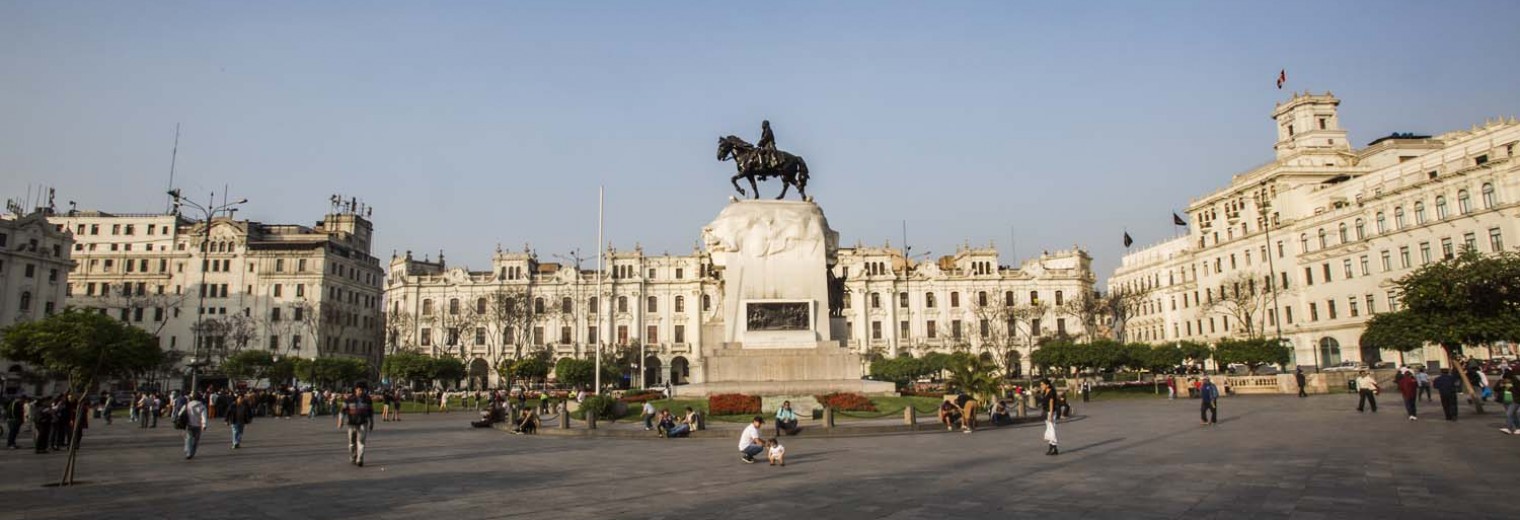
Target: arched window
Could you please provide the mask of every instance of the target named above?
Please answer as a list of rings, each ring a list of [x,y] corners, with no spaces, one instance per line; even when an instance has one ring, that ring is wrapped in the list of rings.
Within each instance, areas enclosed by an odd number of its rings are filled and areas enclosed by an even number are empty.
[[[568,297],[563,297],[561,301],[561,312],[565,314],[569,314],[573,313],[573,302],[572,298]]]
[[[1363,219],[1359,218],[1355,220],[1355,227],[1356,239],[1359,241],[1365,239],[1365,223]]]
[[[1425,207],[1424,206],[1423,201],[1417,201],[1414,206],[1415,220],[1417,225],[1425,223],[1426,219]]]
[[[1376,214],[1376,229],[1377,233],[1382,234],[1387,232],[1385,214],[1381,211]]]
[[[591,314],[595,314],[599,312],[599,298],[594,296],[588,299],[588,312]]]
[[[1318,239],[1319,248],[1323,249],[1327,247],[1327,234],[1324,228],[1319,228],[1317,233]]]
[[[1057,290],[1054,297],[1055,299],[1055,305],[1059,306],[1063,305],[1064,301],[1063,296],[1063,291]]]
[[[1443,220],[1448,217],[1447,204],[1444,195],[1440,196],[1437,196],[1435,200],[1436,215],[1438,220]]]
[[[1320,341],[1319,348],[1319,361],[1322,367],[1330,367],[1339,365],[1341,362],[1341,355],[1338,341],[1331,337],[1325,337]]]
[[[1301,252],[1305,253],[1308,252],[1308,235],[1305,233],[1300,235]]]
[[[1006,291],[1004,297],[1004,305],[1010,307],[1015,306],[1015,293],[1012,291]]]
[[[1405,213],[1402,207],[1400,206],[1395,208],[1394,215],[1396,229],[1403,230],[1406,225]]]
[[[875,292],[870,294],[870,307],[874,309],[881,307],[880,302],[880,294]]]
[[[475,313],[484,315],[487,311],[487,300],[484,298],[478,298],[475,303]]]
[[[543,297],[535,298],[534,303],[533,312],[536,314],[543,314],[545,311],[545,301]]]
[[[979,291],[977,295],[978,303],[977,305],[980,307],[986,307],[988,302],[987,293],[984,291]]]
[[[426,316],[433,314],[433,300],[429,299],[424,299],[422,303],[422,314]]]
[[[1492,209],[1496,203],[1496,196],[1494,186],[1490,183],[1484,183],[1481,188],[1481,194],[1483,201],[1484,209]]]
[[[710,310],[711,304],[711,300],[710,295],[704,294],[701,297],[701,302],[702,310],[706,311]],[[848,292],[845,296],[848,297]]]
[[[646,299],[646,312],[656,312],[658,309],[658,298],[655,296],[647,296]]]
[[[925,304],[926,308],[934,308],[936,305],[936,301],[934,293],[925,293]]]
[[[1038,304],[1039,302],[1038,291],[1030,291],[1030,300],[1031,304]]]
[[[458,315],[460,311],[460,303],[457,298],[449,299],[448,311],[450,315]]]
[[[1471,204],[1469,192],[1465,189],[1458,191],[1458,200],[1459,212],[1464,215],[1471,212]]]
[[[956,291],[951,291],[950,296],[951,308],[959,308],[960,304],[959,293]]]
[[[625,313],[628,312],[627,297],[625,296],[619,296],[617,300],[617,312]]]
[[[680,313],[684,311],[684,296],[677,295],[674,299],[674,312]]]
[[[1338,233],[1339,243],[1343,244],[1349,242],[1348,227],[1343,221],[1338,227]]]
[[[19,307],[21,311],[29,311],[31,303],[32,296],[29,291],[23,291],[21,294]],[[123,314],[123,319],[125,319],[125,314]]]

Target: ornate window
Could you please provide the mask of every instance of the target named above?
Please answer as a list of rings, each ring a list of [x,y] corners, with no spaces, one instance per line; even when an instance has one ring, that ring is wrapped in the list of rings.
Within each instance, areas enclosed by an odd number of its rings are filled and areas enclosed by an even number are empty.
[[[1417,225],[1426,223],[1426,218],[1425,207],[1422,201],[1417,201],[1414,206],[1415,218]]]
[[[1447,204],[1444,195],[1440,196],[1437,196],[1435,200],[1436,215],[1438,220],[1443,220],[1448,217]]]
[[[1365,239],[1365,223],[1363,219],[1359,218],[1355,220],[1355,229],[1356,239],[1359,241]]]
[[[1457,196],[1459,213],[1465,215],[1471,212],[1471,202],[1469,192],[1465,189],[1459,191]]]
[[[1496,196],[1494,186],[1490,183],[1484,183],[1481,188],[1481,194],[1483,199],[1484,209],[1492,209],[1496,203]]]

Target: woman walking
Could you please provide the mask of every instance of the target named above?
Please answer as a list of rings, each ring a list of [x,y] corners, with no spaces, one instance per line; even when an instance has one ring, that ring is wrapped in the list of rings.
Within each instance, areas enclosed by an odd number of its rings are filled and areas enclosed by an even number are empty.
[[[1058,445],[1055,428],[1055,423],[1059,406],[1056,391],[1048,380],[1040,380],[1039,394],[1042,398],[1043,409],[1046,425],[1044,439],[1048,444],[1048,449],[1046,455],[1054,456],[1059,454]]]

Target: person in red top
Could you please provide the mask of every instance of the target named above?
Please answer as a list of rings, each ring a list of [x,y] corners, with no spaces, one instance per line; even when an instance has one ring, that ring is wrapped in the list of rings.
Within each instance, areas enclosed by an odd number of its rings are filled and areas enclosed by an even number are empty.
[[[1413,375],[1401,373],[1398,379],[1397,384],[1403,398],[1406,409],[1409,415],[1409,420],[1413,421],[1417,420],[1416,403],[1419,390],[1419,385],[1417,380]]]

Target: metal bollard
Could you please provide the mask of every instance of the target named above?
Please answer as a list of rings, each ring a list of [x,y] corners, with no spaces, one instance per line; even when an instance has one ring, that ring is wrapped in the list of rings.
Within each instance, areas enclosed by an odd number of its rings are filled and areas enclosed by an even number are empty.
[[[557,419],[559,429],[566,429],[570,428],[570,417],[568,413],[568,407],[562,403],[556,407],[558,410]]]
[[[1020,417],[1028,417],[1028,394],[1023,394],[1025,395],[1021,395],[1017,402],[1017,412]]]
[[[823,410],[823,427],[827,429],[833,428],[835,425],[835,420],[834,409],[831,407],[825,407]]]
[[[915,408],[911,404],[904,409],[904,424],[912,428],[916,428],[917,420],[917,413]]]

